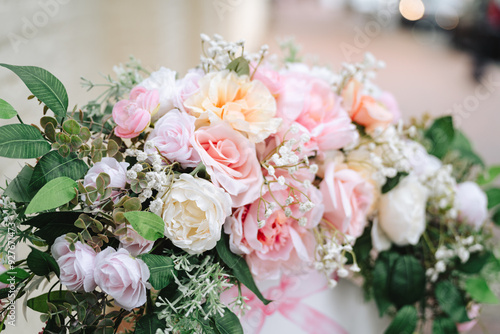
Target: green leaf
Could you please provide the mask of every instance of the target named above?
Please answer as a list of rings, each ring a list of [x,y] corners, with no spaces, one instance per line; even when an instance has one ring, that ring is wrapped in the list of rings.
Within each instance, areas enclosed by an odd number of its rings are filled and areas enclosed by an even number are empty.
[[[73,225],[82,212],[70,211],[60,211],[58,212],[49,212],[40,214],[24,222],[23,225],[29,225],[37,228],[35,235],[46,241],[47,245],[52,245],[57,237],[71,232],[76,233],[80,232],[82,230]]]
[[[398,306],[408,305],[414,303],[423,297],[425,290],[425,273],[424,269],[418,260],[414,257],[410,255],[405,255],[398,258],[394,263],[391,273],[389,283],[390,299]]]
[[[455,323],[452,319],[445,317],[436,317],[433,323],[432,332],[434,334],[458,334],[458,331]]]
[[[11,158],[15,158],[26,159],[39,157],[50,151],[51,146],[42,136],[39,130],[32,126],[25,124],[11,124],[0,127],[0,156]]]
[[[82,178],[88,170],[88,167],[86,163],[78,158],[76,154],[72,153],[68,157],[64,158],[56,151],[52,151],[42,157],[35,167],[32,177],[29,184],[29,191],[35,192],[42,187],[48,182],[59,177],[66,176],[73,180],[77,180]]]
[[[442,310],[449,315],[452,320],[457,323],[469,321],[467,314],[465,301],[463,295],[453,283],[449,281],[443,281],[438,283],[435,289],[436,300],[437,300]]]
[[[492,221],[498,226],[500,226],[500,209],[498,210],[497,210],[493,213],[492,217]]]
[[[175,271],[173,261],[170,257],[158,255],[144,254],[139,257],[146,263],[149,269],[150,273],[149,281],[155,290],[160,290],[166,287],[173,280],[173,276],[177,275],[176,269]]]
[[[469,161],[470,163],[479,165],[484,166],[484,162],[482,160],[474,151],[470,142],[463,132],[455,128],[455,133],[453,141],[449,149],[452,151],[458,151],[461,158]]]
[[[59,80],[49,72],[41,68],[32,66],[18,66],[0,63],[0,65],[14,72],[25,84],[32,93],[34,95],[59,117],[65,117],[68,106],[68,96],[65,88]]]
[[[416,328],[418,320],[418,316],[417,311],[414,306],[407,305],[401,308],[397,313],[395,317],[390,325],[384,333],[387,334],[412,334]]]
[[[227,65],[226,69],[236,72],[239,75],[249,75],[250,71],[248,62],[243,56],[237,58],[232,61]]]
[[[56,208],[65,204],[72,200],[76,195],[77,182],[67,177],[58,177],[58,178],[51,180],[40,189],[29,204],[24,214],[29,214],[39,212]]]
[[[145,314],[147,315],[141,317],[137,323],[134,334],[155,334],[158,328],[159,329],[165,329],[165,322],[159,320],[156,314]]]
[[[479,273],[482,269],[489,261],[492,255],[492,253],[491,252],[487,252],[481,253],[477,252],[471,254],[469,260],[465,263],[460,263],[457,267],[457,269],[463,272],[470,274],[475,274]]]
[[[32,247],[32,251],[28,256],[26,261],[29,268],[35,275],[42,276],[47,276],[50,272],[54,271],[58,277],[60,273],[59,267],[55,259],[47,253],[41,251]]]
[[[123,214],[130,224],[131,224],[138,234],[148,240],[154,241],[164,236],[164,232],[165,226],[163,219],[157,215],[151,212],[143,211],[131,211],[129,212],[124,212]]]
[[[244,333],[239,319],[232,311],[225,307],[224,312],[224,316],[221,317],[218,313],[213,319],[216,327],[218,331],[222,334],[242,334]]]
[[[0,275],[0,282],[6,284],[12,283],[11,282],[12,278],[14,278],[15,283],[22,281],[30,276],[31,275],[24,270],[25,269],[19,268],[13,268],[5,272]]]
[[[397,253],[388,251],[383,251],[378,257],[375,263],[373,275],[373,288],[374,298],[378,308],[380,317],[384,315],[389,307],[393,304],[390,298],[389,291],[389,281],[391,273],[393,267],[395,262],[399,255]]]
[[[30,201],[33,196],[29,193],[28,188],[29,183],[33,173],[33,169],[29,166],[25,165],[22,169],[20,173],[16,177],[16,178],[9,183],[5,191],[5,195],[10,197],[13,201],[22,203],[26,203]]]
[[[486,192],[488,203],[488,209],[490,209],[500,204],[500,188],[493,188],[486,190]]]
[[[226,233],[221,233],[221,238],[216,245],[216,249],[219,256],[226,265],[231,268],[236,279],[246,286],[249,289],[266,305],[272,301],[265,299],[256,285],[247,263],[244,258],[238,255],[231,252],[229,246],[229,237]]]
[[[447,116],[436,119],[434,122],[424,133],[425,137],[431,142],[431,146],[429,150],[429,153],[441,159],[445,156],[449,149],[454,139],[455,133],[451,116]]]
[[[473,299],[479,303],[490,304],[498,304],[499,300],[496,295],[492,292],[487,283],[485,279],[481,277],[471,278],[467,279],[466,284],[466,291]]]
[[[46,293],[31,299],[27,300],[27,306],[36,311],[43,313],[47,313],[49,310],[47,303],[47,301],[55,305],[62,305],[66,301],[65,297],[69,291],[62,290],[60,291],[53,291],[49,293]]]
[[[391,178],[388,178],[386,182],[382,188],[382,193],[384,194],[388,192],[398,185],[402,178],[406,177],[409,174],[405,172],[398,172],[395,177]]]
[[[0,99],[0,119],[10,119],[16,116],[17,114],[17,112],[9,103],[2,99]]]
[[[480,175],[479,176],[476,182],[479,185],[486,185],[494,181],[500,174],[500,165],[494,165],[496,166],[491,166],[484,174]]]

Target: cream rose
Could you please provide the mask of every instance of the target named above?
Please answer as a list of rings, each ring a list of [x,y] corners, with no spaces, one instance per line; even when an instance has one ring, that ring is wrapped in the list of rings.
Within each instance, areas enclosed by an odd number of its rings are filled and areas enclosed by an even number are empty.
[[[384,234],[395,244],[401,246],[410,244],[413,245],[417,244],[426,227],[426,205],[428,197],[428,190],[418,180],[416,176],[410,175],[401,180],[399,184],[393,189],[380,197],[379,204],[378,231],[371,234],[379,237]],[[374,242],[374,244],[384,244],[384,242]]]
[[[214,248],[221,235],[222,226],[227,218],[231,213],[231,208],[232,204],[231,197],[222,189],[217,187],[207,180],[192,176],[188,174],[182,174],[174,182],[171,188],[162,198],[164,205],[162,215],[165,225],[165,236],[171,240],[173,244],[191,254],[200,254],[207,250]]]
[[[264,84],[258,80],[250,81],[248,76],[239,76],[234,72],[226,70],[208,74],[199,81],[199,90],[185,101],[184,105],[190,114],[197,118],[196,124],[197,128],[219,122],[223,120],[227,122],[235,129],[243,133],[253,142],[259,142],[265,139],[271,134],[276,133],[281,123],[281,119],[275,117],[276,113],[276,101]]]

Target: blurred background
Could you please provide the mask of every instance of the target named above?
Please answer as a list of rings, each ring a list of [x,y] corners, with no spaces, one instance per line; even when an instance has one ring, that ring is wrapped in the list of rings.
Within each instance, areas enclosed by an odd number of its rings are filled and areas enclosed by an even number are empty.
[[[45,68],[61,80],[66,87],[70,98],[70,106],[82,105],[97,95],[97,91],[86,92],[80,85],[82,76],[96,82],[102,81],[99,74],[110,74],[114,65],[126,62],[132,54],[150,71],[163,66],[174,69],[182,74],[198,63],[200,50],[199,33],[213,34],[217,33],[229,40],[245,39],[247,50],[257,50],[263,44],[269,44],[271,53],[279,53],[280,42],[292,36],[312,61],[338,69],[341,63],[361,60],[364,53],[369,51],[388,65],[375,82],[385,90],[392,92],[398,100],[405,120],[428,113],[435,115],[453,114],[456,124],[468,135],[487,164],[500,163],[500,67],[500,0],[152,0],[148,1],[116,0],[101,1],[51,0],[0,0],[0,62],[21,65],[33,65]],[[331,293],[309,298],[307,303],[323,310],[352,333],[381,333],[388,323],[387,319],[378,319],[374,304],[359,308],[363,300],[361,290],[347,282]],[[0,69],[0,96],[16,108],[26,123],[37,123],[42,111],[34,102],[25,100],[30,93],[20,80],[8,70]],[[484,309],[485,315],[473,333],[498,333],[498,307]],[[29,312],[30,325],[28,330],[19,305],[17,315],[18,327],[8,329],[7,333],[36,333],[41,329],[37,314]],[[0,158],[0,183],[15,177],[24,162]],[[275,316],[262,333],[282,332],[297,333]],[[332,301],[344,301],[334,306]]]

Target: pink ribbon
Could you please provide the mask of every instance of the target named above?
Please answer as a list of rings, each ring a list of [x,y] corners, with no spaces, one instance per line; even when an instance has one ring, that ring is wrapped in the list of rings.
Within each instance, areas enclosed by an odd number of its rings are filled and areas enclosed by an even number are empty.
[[[277,312],[302,329],[309,334],[347,334],[347,331],[329,317],[313,308],[303,303],[302,300],[307,297],[320,292],[327,288],[326,281],[321,275],[313,271],[312,273],[304,276],[283,277],[279,285],[268,289],[262,293],[266,298],[273,301],[266,306],[249,290],[242,285],[242,294],[248,298],[247,303],[251,308],[245,314],[241,319],[241,321],[245,334],[259,334],[264,326],[267,317],[272,315]],[[234,287],[226,292],[221,297],[226,303],[233,301],[238,294],[238,288]]]

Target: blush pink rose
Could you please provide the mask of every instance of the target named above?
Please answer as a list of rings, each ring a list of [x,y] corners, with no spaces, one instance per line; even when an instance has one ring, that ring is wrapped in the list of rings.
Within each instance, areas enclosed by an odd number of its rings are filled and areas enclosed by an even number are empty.
[[[64,235],[57,238],[51,248],[52,254],[60,269],[60,275],[59,277],[61,284],[65,285],[70,291],[82,291],[89,292],[93,291],[96,287],[93,274],[95,265],[96,254],[93,248],[78,241],[74,244],[75,248],[75,251],[71,251],[69,247],[69,242],[65,240],[65,235]]]
[[[136,137],[148,127],[151,121],[152,114],[156,113],[159,106],[159,94],[157,90],[152,90],[150,91],[143,87],[138,86],[131,90],[129,99],[117,102],[113,108],[112,116],[117,126],[114,131],[117,136],[123,138],[132,138]]]
[[[126,185],[127,181],[126,173],[129,163],[125,162],[118,162],[115,158],[109,157],[104,157],[101,161],[94,164],[88,171],[85,177],[83,183],[84,187],[91,186],[96,187],[96,180],[100,173],[106,173],[110,178],[110,183],[109,187],[115,188],[112,192],[112,197],[119,194],[119,189],[124,189]],[[99,201],[100,195],[97,197],[97,201]]]
[[[106,293],[114,299],[116,304],[129,311],[145,304],[147,299],[146,290],[151,288],[150,284],[147,282],[150,276],[149,270],[147,266],[142,260],[132,257],[126,249],[122,248],[117,251],[110,246],[99,253],[96,258],[94,275],[95,281],[102,291]]]
[[[198,129],[194,134],[192,141],[192,145],[199,155],[203,163],[206,167],[207,172],[211,177],[211,181],[217,186],[224,188],[231,196],[233,203],[233,207],[238,207],[252,202],[259,197],[260,191],[263,181],[261,167],[256,155],[255,144],[251,143],[245,136],[235,130],[224,121],[215,125]]]
[[[135,231],[130,225],[128,226],[125,224],[121,224],[115,229],[118,230],[124,228],[127,230],[126,234],[117,235],[117,239],[121,242],[119,248],[123,248],[127,250],[132,256],[136,257],[141,254],[148,253],[153,248],[154,242],[144,238]]]
[[[187,112],[184,106],[184,102],[192,95],[196,93],[199,89],[199,80],[204,77],[205,74],[203,70],[199,69],[191,69],[183,78],[176,81],[176,92],[174,100],[174,106],[183,112]]]
[[[191,141],[195,128],[195,118],[183,112],[173,109],[168,112],[161,118],[157,122],[154,129],[148,137],[148,141],[154,145],[154,148],[146,149],[147,154],[157,153],[157,148],[162,155],[172,162],[179,162],[183,168],[192,167],[196,167],[200,161],[200,157],[195,149],[194,151]]]
[[[455,200],[458,213],[458,219],[469,224],[479,230],[485,222],[488,217],[488,209],[487,205],[488,200],[486,195],[484,192],[475,182],[468,181],[458,184],[457,187]]]
[[[255,70],[253,76],[253,80],[257,80],[262,82],[269,90],[274,97],[279,96],[283,88],[283,84],[280,73],[272,69],[270,65],[266,64],[260,64]],[[257,66],[254,62],[251,65],[253,69]]]
[[[335,163],[331,162],[325,167],[325,175],[320,185],[320,189],[323,196],[325,208],[324,218],[339,230],[344,233],[357,238],[362,234],[367,222],[367,214],[372,204],[374,196],[373,185],[355,171],[347,168],[335,170]]]
[[[378,128],[384,129],[394,121],[396,109],[392,112],[382,103],[371,96],[362,94],[362,84],[355,80],[351,80],[342,92],[344,106],[348,111],[350,116],[353,121],[365,127],[366,131],[370,132]]]

